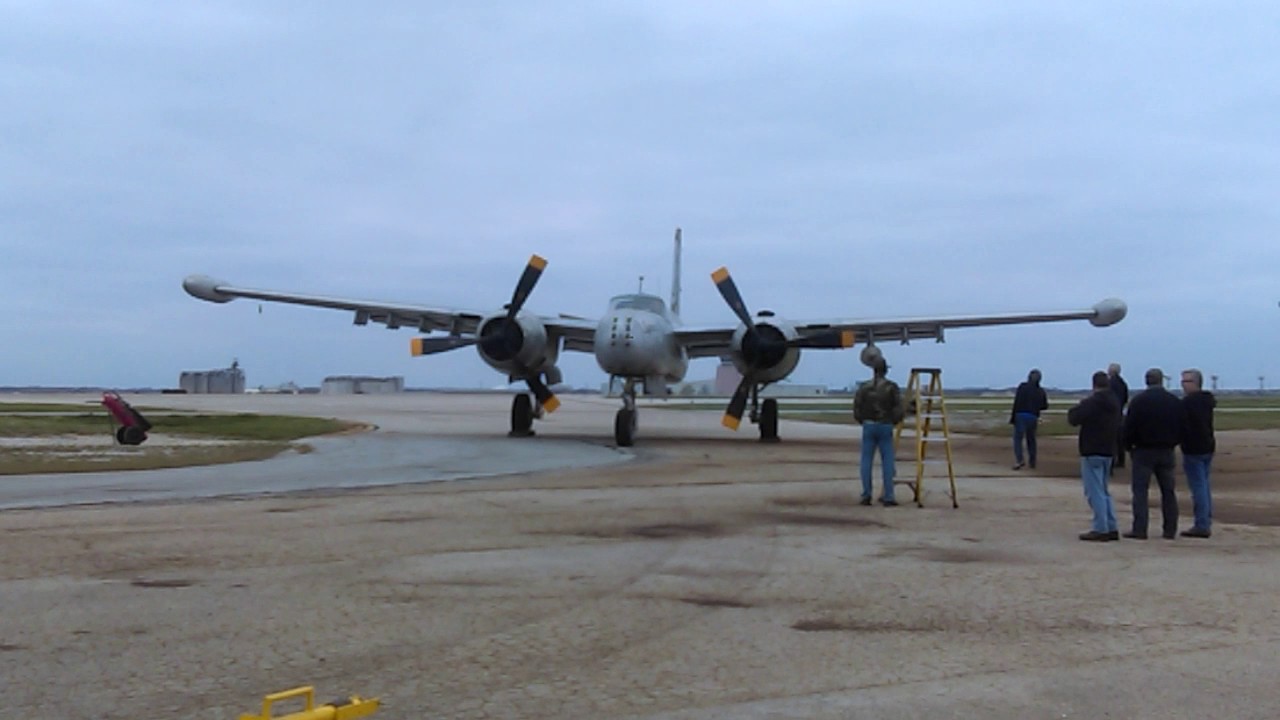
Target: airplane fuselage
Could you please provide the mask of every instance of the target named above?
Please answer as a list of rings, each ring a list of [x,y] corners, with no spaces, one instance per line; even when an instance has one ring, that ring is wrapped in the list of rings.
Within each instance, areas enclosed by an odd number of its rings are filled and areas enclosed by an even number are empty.
[[[628,378],[645,378],[647,382],[658,381],[672,384],[683,380],[689,363],[687,351],[677,340],[674,331],[677,321],[668,311],[662,299],[656,296],[644,294],[617,295],[610,301],[608,310],[597,326],[594,337],[594,354],[601,369],[612,376]]]

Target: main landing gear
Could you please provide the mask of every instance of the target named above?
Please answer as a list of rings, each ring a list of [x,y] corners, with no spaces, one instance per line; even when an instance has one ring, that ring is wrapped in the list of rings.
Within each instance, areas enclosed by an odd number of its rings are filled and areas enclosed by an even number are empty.
[[[637,427],[636,390],[635,386],[636,382],[632,377],[625,380],[622,397],[624,407],[617,412],[615,419],[615,442],[618,447],[628,447],[633,446]]]
[[[778,433],[778,401],[774,398],[767,398],[761,401],[759,397],[759,392],[762,387],[754,384],[750,384],[750,403],[749,420],[758,425],[761,442],[776,442],[780,440]],[[739,402],[745,404],[745,398],[741,399],[735,398],[730,407],[729,413],[741,417],[743,407]]]
[[[544,413],[541,406],[535,400],[534,396],[529,393],[519,393],[514,396],[511,411],[511,429],[508,437],[529,437],[535,434],[532,425],[534,419],[542,417]]]
[[[780,438],[778,434],[778,401],[773,398],[767,398],[762,403],[758,415],[753,407],[752,418],[758,423],[761,442],[778,442]]]

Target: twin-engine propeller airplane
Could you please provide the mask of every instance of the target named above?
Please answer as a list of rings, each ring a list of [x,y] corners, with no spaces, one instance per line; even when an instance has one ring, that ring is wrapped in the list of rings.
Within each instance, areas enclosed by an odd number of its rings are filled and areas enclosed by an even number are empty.
[[[711,278],[739,321],[738,325],[683,326],[679,318],[681,232],[677,228],[670,307],[658,296],[641,292],[613,296],[603,317],[597,321],[569,315],[543,316],[522,310],[547,263],[534,254],[516,285],[512,298],[501,310],[488,312],[326,297],[238,287],[201,275],[187,276],[182,286],[194,297],[219,304],[242,298],[353,311],[355,324],[381,323],[390,329],[413,327],[424,333],[443,331],[445,335],[412,339],[412,355],[428,355],[474,345],[483,361],[512,381],[523,380],[531,391],[514,396],[511,412],[511,436],[532,435],[532,422],[561,404],[549,387],[562,382],[557,363],[560,351],[593,352],[600,367],[613,381],[622,379],[622,404],[615,418],[615,440],[618,446],[632,446],[637,428],[636,394],[666,396],[668,384],[683,381],[690,358],[727,357],[743,376],[724,413],[723,424],[736,431],[750,401],[750,420],[759,425],[761,440],[778,440],[778,407],[775,399],[760,400],[761,389],[788,376],[797,366],[802,349],[844,348],[863,342],[862,362],[871,366],[881,355],[876,342],[932,339],[942,343],[947,328],[1083,320],[1101,328],[1123,320],[1128,310],[1122,300],[1107,299],[1086,310],[1023,314],[921,318],[788,321],[767,310],[751,316],[726,267],[715,270]]]

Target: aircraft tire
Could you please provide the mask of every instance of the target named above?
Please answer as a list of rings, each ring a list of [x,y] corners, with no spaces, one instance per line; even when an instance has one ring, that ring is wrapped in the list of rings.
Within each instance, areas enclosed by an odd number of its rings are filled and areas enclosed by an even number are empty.
[[[511,413],[511,428],[509,436],[516,437],[525,437],[533,435],[532,426],[534,416],[532,399],[528,393],[518,393],[513,399]]]
[[[125,436],[124,434],[128,426],[121,426],[116,429],[114,434],[116,440],[118,444],[123,445],[129,444],[125,441]]]
[[[618,447],[631,447],[634,443],[635,432],[637,427],[637,414],[635,410],[624,408],[618,411],[615,420],[615,440]]]
[[[760,438],[761,442],[776,442],[779,440],[778,429],[778,401],[772,397],[764,400],[762,404],[759,424]]]
[[[139,445],[146,439],[146,434],[141,428],[134,426],[128,426],[121,429],[121,435],[122,443],[126,445],[130,445],[134,446]]]

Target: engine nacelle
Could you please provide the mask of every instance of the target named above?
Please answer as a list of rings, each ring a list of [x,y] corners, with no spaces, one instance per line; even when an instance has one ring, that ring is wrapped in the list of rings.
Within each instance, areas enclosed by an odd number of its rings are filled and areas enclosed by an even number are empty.
[[[799,363],[800,350],[786,344],[799,336],[793,326],[786,321],[770,316],[757,319],[754,333],[748,333],[746,326],[739,326],[731,339],[731,360],[740,373],[751,376],[759,383],[776,382],[788,376]]]
[[[537,317],[520,313],[510,322],[505,314],[486,317],[480,324],[478,330],[479,341],[476,346],[482,360],[496,370],[512,377],[523,377],[530,373],[554,372],[559,348],[554,344],[549,342],[545,326]]]

